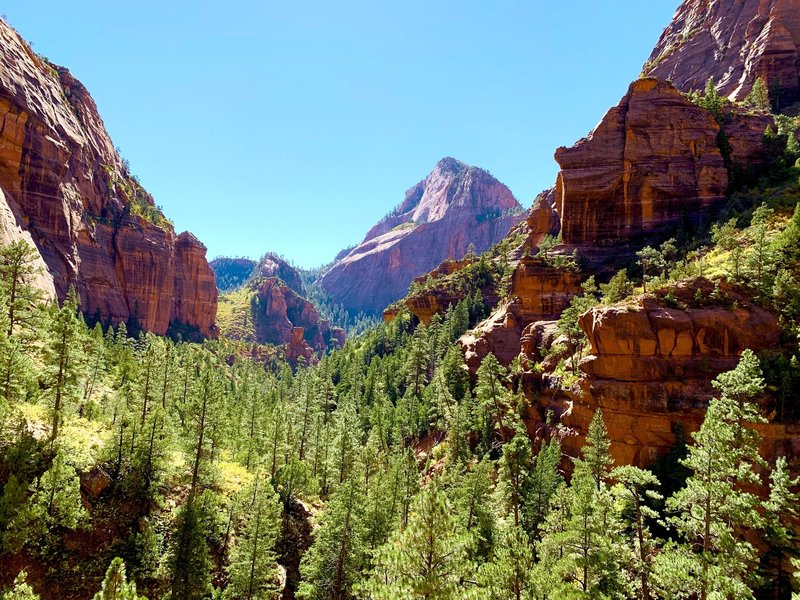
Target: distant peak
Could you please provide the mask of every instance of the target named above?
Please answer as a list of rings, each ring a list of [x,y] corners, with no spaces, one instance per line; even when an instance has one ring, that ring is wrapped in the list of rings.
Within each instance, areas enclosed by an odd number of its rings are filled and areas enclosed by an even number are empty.
[[[470,165],[451,157],[444,157],[436,163],[434,170],[455,172],[459,172],[470,167]]]

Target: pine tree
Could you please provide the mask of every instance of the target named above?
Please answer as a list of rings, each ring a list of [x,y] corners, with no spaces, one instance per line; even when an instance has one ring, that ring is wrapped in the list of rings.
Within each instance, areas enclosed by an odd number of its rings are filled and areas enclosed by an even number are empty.
[[[658,501],[662,499],[661,495],[653,489],[660,486],[658,479],[651,473],[633,466],[625,465],[614,469],[611,474],[611,478],[618,482],[617,487],[629,514],[632,543],[631,547],[633,560],[633,576],[639,583],[637,596],[644,600],[649,600],[652,596],[650,581],[652,566],[652,560],[656,547],[647,524],[647,519],[655,519],[660,515],[647,504],[648,501]]]
[[[21,571],[15,578],[11,588],[0,593],[0,600],[39,600],[40,596],[34,592],[32,587],[27,582],[27,574],[25,571]]]
[[[792,561],[800,558],[800,542],[794,524],[800,512],[800,493],[792,491],[800,484],[800,478],[790,478],[785,457],[779,457],[770,476],[771,481],[769,498],[764,502],[765,527],[764,532],[769,549],[761,558],[761,571],[779,598],[786,598],[792,591]]]
[[[754,495],[741,489],[740,484],[756,484],[760,482],[754,466],[761,463],[758,453],[758,433],[745,425],[762,420],[756,411],[753,400],[763,389],[764,384],[757,358],[752,352],[746,350],[734,371],[720,375],[713,384],[721,391],[721,397],[710,402],[703,424],[693,436],[694,442],[682,463],[692,472],[684,488],[667,500],[667,509],[672,515],[667,519],[683,540],[684,544],[670,544],[655,560],[655,574],[661,589],[677,598],[689,597],[694,593],[700,600],[731,595],[743,599],[753,597],[748,581],[757,555],[753,546],[739,537],[739,530],[758,527],[761,520],[756,510],[758,502]]]
[[[582,459],[576,462],[576,470],[586,470],[592,477],[598,490],[607,477],[610,468],[613,462],[610,452],[611,443],[608,437],[602,412],[598,407],[590,423],[582,453]]]
[[[41,270],[35,264],[38,251],[24,240],[18,240],[0,247],[0,287],[3,291],[6,298],[6,333],[9,338],[22,334],[23,340],[35,331],[36,307],[43,299],[43,294],[32,282]]]
[[[257,476],[252,485],[252,489],[245,492],[249,500],[241,533],[232,553],[229,582],[224,595],[228,598],[254,600],[252,599],[278,598],[277,575],[277,564],[274,549],[280,531],[281,515],[281,508],[277,494],[268,482]]]
[[[147,600],[137,594],[135,583],[127,581],[125,564],[121,558],[118,557],[113,559],[108,568],[100,590],[93,598],[93,600]]]
[[[589,469],[576,469],[569,488],[561,487],[556,493],[551,510],[542,527],[542,537],[537,546],[540,562],[537,566],[537,582],[546,588],[553,589],[551,598],[574,597],[600,598],[607,597],[624,597],[629,594],[630,585],[624,576],[623,565],[627,558],[622,539],[622,525],[613,509],[613,499],[603,483],[599,489]],[[577,589],[583,596],[575,595]]]
[[[175,600],[192,600],[205,597],[212,589],[211,578],[212,561],[202,522],[202,507],[196,498],[191,497],[181,508],[175,520],[176,525],[168,565],[171,576],[170,580],[171,598]]]
[[[525,530],[534,538],[538,535],[539,529],[550,511],[551,500],[559,487],[563,484],[563,477],[559,471],[559,467],[562,459],[562,453],[559,441],[555,437],[547,443],[543,443],[534,460],[529,479],[523,507],[524,523]]]
[[[531,598],[535,586],[534,575],[534,549],[524,529],[507,521],[501,528],[495,554],[490,561],[485,562],[480,569],[478,579],[483,589],[479,597],[494,600],[520,600]]]
[[[766,83],[763,76],[759,76],[755,81],[750,91],[744,100],[745,104],[762,111],[768,111],[772,108]]]
[[[495,432],[499,432],[501,441],[505,441],[509,415],[509,392],[504,386],[505,370],[493,354],[489,353],[483,360],[477,372],[477,382],[475,390],[476,402],[480,417],[479,425],[485,450],[489,452],[494,446],[494,440]]]
[[[352,587],[359,578],[367,560],[366,547],[367,530],[364,525],[364,506],[367,500],[361,483],[354,478],[349,478],[333,495],[325,511],[314,542],[303,558],[301,565],[303,580],[298,591],[298,597],[310,600],[345,600],[353,597]]]
[[[408,598],[423,598],[431,600],[454,600],[463,597],[466,581],[472,571],[466,557],[466,538],[457,531],[457,522],[437,481],[431,481],[416,499],[406,528],[395,533],[385,545],[378,550],[374,559],[374,566],[369,578],[360,589],[362,596],[376,600]]]
[[[53,308],[43,350],[46,373],[53,400],[50,442],[51,452],[58,437],[63,411],[66,406],[77,400],[78,392],[78,383],[83,364],[83,355],[78,342],[81,334],[80,323],[77,317],[77,300],[72,287],[60,310]]]

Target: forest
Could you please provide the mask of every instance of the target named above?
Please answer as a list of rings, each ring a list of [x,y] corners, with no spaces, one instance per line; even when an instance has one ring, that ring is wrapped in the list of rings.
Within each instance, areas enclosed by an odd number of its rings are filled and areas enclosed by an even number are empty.
[[[717,598],[787,597],[796,588],[798,485],[782,458],[769,465],[758,454],[759,399],[768,385],[758,356],[746,350],[736,368],[714,379],[717,396],[709,405],[703,425],[650,470],[612,464],[602,411],[596,411],[581,456],[563,456],[560,443],[564,432],[554,417],[544,432],[526,429],[526,399],[518,388],[518,363],[505,368],[490,354],[471,379],[455,341],[487,314],[480,294],[470,294],[424,327],[403,311],[393,322],[377,325],[312,365],[262,364],[238,356],[226,340],[187,343],[145,333],[130,338],[126,326],[87,325],[73,291],[61,305],[46,301],[33,285],[33,249],[21,241],[0,248],[2,303],[0,330],[0,457],[2,553],[0,575],[7,584],[1,598],[201,598],[408,599]],[[622,298],[634,288],[622,274],[606,286],[586,285],[573,310]],[[771,273],[785,261],[779,252],[797,252],[785,239],[800,234],[800,210],[770,238]],[[645,279],[663,249],[639,253]],[[650,276],[649,287],[667,284],[671,270]],[[760,222],[757,210],[749,227],[728,235],[751,235]],[[679,278],[690,267],[674,260]],[[569,314],[560,326],[574,333]],[[753,266],[751,247],[741,264]]]

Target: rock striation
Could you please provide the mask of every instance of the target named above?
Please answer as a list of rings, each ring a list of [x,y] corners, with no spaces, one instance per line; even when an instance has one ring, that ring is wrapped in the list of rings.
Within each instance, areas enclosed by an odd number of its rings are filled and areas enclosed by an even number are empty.
[[[476,372],[483,358],[491,352],[501,363],[508,365],[521,351],[523,333],[531,323],[556,319],[569,305],[573,297],[581,292],[582,275],[567,269],[556,268],[547,264],[544,260],[534,257],[522,257],[513,273],[509,301],[502,304],[483,322],[472,331],[464,335],[459,341],[464,353],[466,363],[471,372]]]
[[[728,188],[728,175],[723,156],[716,142],[720,129],[711,113],[687,100],[676,88],[665,81],[649,78],[634,82],[619,104],[607,113],[593,132],[570,148],[559,148],[554,155],[561,168],[555,190],[555,208],[560,218],[560,228],[564,244],[580,246],[606,246],[632,243],[647,237],[662,235],[679,225],[686,218],[696,222],[724,197]]]
[[[800,0],[684,0],[677,10],[672,21],[662,34],[643,70],[648,75],[670,80],[682,91],[702,90],[711,76],[721,93],[733,100],[743,100],[759,77],[764,79],[774,103],[784,106],[800,101]]]
[[[5,222],[35,245],[47,273],[41,284],[44,290],[63,299],[72,284],[77,288],[83,311],[91,318],[109,322],[134,321],[145,329],[164,335],[172,324],[206,336],[214,335],[217,292],[213,273],[206,260],[206,248],[188,233],[178,235],[148,194],[130,174],[106,132],[96,106],[85,87],[64,68],[58,67],[37,56],[12,28],[0,20],[0,210]]]
[[[319,282],[336,302],[355,312],[379,313],[387,306],[405,295],[413,279],[430,271],[446,259],[462,259],[472,245],[476,253],[481,253],[503,238],[515,224],[523,219],[521,207],[509,189],[484,170],[470,166],[451,158],[445,158],[438,163],[429,176],[407,191],[403,202],[389,215],[372,228],[361,243],[334,263]]]
[[[719,374],[735,367],[742,352],[748,348],[758,351],[776,347],[779,342],[779,326],[775,316],[729,288],[714,292],[714,284],[702,279],[684,283],[671,291],[673,300],[668,306],[663,297],[645,296],[628,305],[598,307],[584,314],[579,323],[590,341],[590,354],[580,362],[581,379],[577,390],[562,390],[552,374],[528,374],[536,383],[525,387],[550,393],[528,394],[541,400],[531,405],[529,428],[542,428],[547,410],[552,410],[575,435],[564,437],[565,452],[577,456],[592,417],[598,408],[602,409],[611,443],[611,451],[617,464],[650,465],[674,444],[679,429],[689,432],[700,428],[709,399],[716,393],[710,382]],[[800,426],[785,423],[763,425],[765,457],[787,454],[800,456]],[[539,352],[533,343],[524,348],[529,359]],[[705,298],[718,298],[698,303],[694,296],[699,288]]]

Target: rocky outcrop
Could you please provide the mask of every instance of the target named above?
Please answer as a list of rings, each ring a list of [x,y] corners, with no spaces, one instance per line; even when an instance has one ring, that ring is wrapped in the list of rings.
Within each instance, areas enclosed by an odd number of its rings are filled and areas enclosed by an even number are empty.
[[[656,79],[644,79],[634,82],[620,104],[608,112],[594,131],[571,148],[558,148],[555,157],[561,168],[557,181],[555,205],[560,217],[560,229],[564,244],[580,246],[605,246],[627,244],[668,232],[686,219],[696,222],[726,195],[728,187],[728,174],[717,141],[719,126],[709,112],[692,103],[670,84]]]
[[[258,274],[264,278],[278,278],[284,282],[287,286],[301,296],[307,294],[299,271],[284,259],[273,253],[268,253],[262,259],[257,268]]]
[[[250,343],[285,345],[287,358],[295,365],[301,355],[307,364],[317,355],[332,347],[342,347],[345,341],[345,332],[321,318],[315,306],[286,284],[282,278],[256,276],[249,281],[244,289],[221,296],[220,327],[226,337]]]
[[[757,351],[778,347],[779,327],[775,316],[730,288],[717,289],[705,279],[683,283],[673,290],[669,306],[663,297],[646,296],[628,305],[596,307],[582,316],[579,323],[589,339],[589,354],[579,364],[582,377],[577,388],[563,389],[557,377],[546,373],[537,400],[531,407],[529,428],[542,428],[547,410],[552,410],[575,435],[564,437],[564,452],[575,457],[580,450],[591,419],[598,408],[602,409],[611,442],[611,451],[617,464],[650,465],[674,444],[679,427],[688,432],[698,429],[702,422],[708,401],[716,394],[710,382],[719,374],[735,367],[742,352],[747,348]],[[788,452],[800,456],[800,427],[783,423],[763,426],[765,456],[771,457]],[[538,352],[533,342],[525,349],[530,353]],[[696,300],[697,289],[701,291],[702,303]],[[540,375],[530,375],[537,381]]]
[[[171,324],[185,326],[206,336],[213,335],[217,294],[213,273],[205,260],[205,247],[189,234],[177,235],[151,197],[130,174],[110,140],[95,105],[85,88],[65,69],[54,66],[37,56],[12,28],[0,20],[0,189],[19,235],[29,235],[49,273],[42,287],[62,298],[73,284],[77,289],[83,311],[92,318],[112,322],[135,320],[139,326],[157,333],[166,333]]]
[[[764,79],[775,103],[784,106],[800,100],[800,0],[683,0],[671,23],[665,30],[644,67],[644,74],[670,80],[682,91],[703,90],[709,77],[713,77],[719,91],[733,100],[744,100],[758,77]]]
[[[460,259],[465,256],[470,246],[479,254],[504,237],[514,225],[522,219],[521,208],[509,189],[485,171],[447,157],[439,162],[429,176],[408,191],[403,202],[388,216],[370,230],[363,242],[334,264],[321,280],[321,286],[339,303],[351,310],[376,313],[405,295],[413,279],[430,271],[447,258]]]
[[[520,354],[523,333],[527,326],[537,321],[555,320],[568,307],[573,297],[582,291],[580,285],[584,277],[579,273],[550,266],[540,258],[522,257],[513,274],[510,295],[510,300],[500,305],[491,316],[459,340],[469,369],[474,372],[488,353],[493,353],[501,363],[508,365],[514,357]]]

